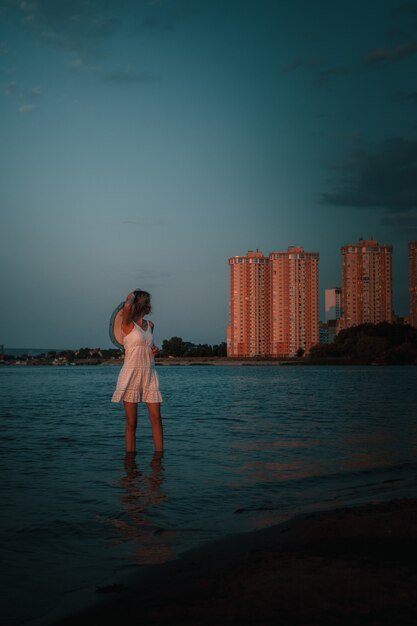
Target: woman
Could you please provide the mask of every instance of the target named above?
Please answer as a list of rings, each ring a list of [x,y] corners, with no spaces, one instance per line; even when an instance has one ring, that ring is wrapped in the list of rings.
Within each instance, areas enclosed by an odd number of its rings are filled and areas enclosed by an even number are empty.
[[[136,452],[137,405],[139,401],[147,404],[152,430],[153,439],[156,452],[163,452],[163,430],[160,409],[162,398],[159,389],[159,381],[154,362],[154,355],[158,353],[158,348],[154,347],[152,335],[154,327],[153,323],[143,318],[151,312],[151,295],[145,291],[138,290],[128,294],[123,308],[122,329],[124,335],[123,342],[125,350],[124,364],[119,374],[115,391],[112,398],[112,402],[119,402],[123,400],[126,417],[126,424],[125,439],[127,452]]]

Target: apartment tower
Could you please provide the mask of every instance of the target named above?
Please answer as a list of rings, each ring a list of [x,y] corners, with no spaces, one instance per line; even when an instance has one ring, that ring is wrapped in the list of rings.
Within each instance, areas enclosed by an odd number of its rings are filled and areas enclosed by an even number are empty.
[[[245,357],[264,355],[269,354],[269,288],[268,259],[259,251],[250,251],[244,256],[236,256],[229,258],[230,278],[230,321],[227,340],[228,348],[228,356]]]
[[[346,328],[366,323],[376,324],[385,321],[392,322],[392,246],[386,245],[381,245],[374,239],[366,240],[360,239],[357,244],[346,245],[341,248],[342,260],[342,294],[343,326]]]
[[[318,296],[318,272],[319,254],[307,252],[301,247],[289,247],[287,252],[274,252],[269,255],[270,311],[270,355],[275,356],[295,356],[300,348],[307,353],[312,346],[319,343]]]
[[[408,245],[409,255],[409,284],[410,306],[410,321],[411,325],[417,328],[417,241],[410,241]]]
[[[318,272],[319,254],[307,252],[301,247],[289,247],[287,252],[273,252],[266,258],[258,249],[254,252],[250,251],[244,256],[229,257],[230,281],[230,321],[227,334],[228,356],[295,356],[300,348],[306,352],[319,342],[318,301]]]
[[[342,289],[339,287],[332,288],[325,288],[325,321],[328,322],[331,320],[337,320],[341,318],[342,314]]]

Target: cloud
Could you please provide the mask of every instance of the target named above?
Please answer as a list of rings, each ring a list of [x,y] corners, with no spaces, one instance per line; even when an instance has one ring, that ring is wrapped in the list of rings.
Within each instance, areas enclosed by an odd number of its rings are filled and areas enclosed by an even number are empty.
[[[9,82],[6,86],[5,84],[4,91],[5,95],[9,96],[9,97],[13,96],[16,92],[17,86],[18,86],[16,82]]]
[[[417,43],[414,42],[405,44],[392,48],[383,48],[370,51],[364,59],[364,63],[369,66],[377,67],[384,66],[390,63],[401,61],[417,53]]]
[[[322,202],[327,205],[363,208],[379,208],[387,211],[392,214],[406,213],[417,208],[417,141],[400,138],[392,138],[384,142],[373,152],[362,151],[353,153],[347,161],[334,167],[338,174],[332,184],[337,187],[331,191],[327,191],[322,194]]]
[[[324,59],[317,57],[306,57],[308,58],[298,57],[289,64],[283,67],[281,70],[284,74],[293,72],[302,69],[309,69],[323,67],[323,69],[317,73],[314,82],[315,87],[320,87],[329,82],[334,78],[347,76],[353,74],[356,69],[352,67],[340,66],[329,67],[325,68],[325,63]]]
[[[20,106],[18,110],[21,113],[27,113],[33,110],[37,106],[30,104],[24,104]]]
[[[41,96],[42,96],[42,91],[41,86],[37,85],[38,86],[34,86],[31,91],[31,95],[33,98],[37,98]]]
[[[126,4],[125,0],[87,0],[28,0],[24,1],[14,0],[0,0],[0,6],[6,10],[8,18],[30,29],[42,43],[76,52],[87,50],[91,52],[97,52],[101,43],[114,35],[118,30],[121,23],[117,15],[124,11]]]
[[[17,93],[18,83],[13,81],[5,85],[4,92],[7,96],[11,97],[16,95],[20,98],[23,98],[28,101],[29,106],[30,102],[35,100],[42,96],[42,89],[40,85],[33,86],[30,91],[25,94],[21,93]]]
[[[9,20],[32,31],[39,41],[45,44],[69,50],[82,58],[87,54],[101,54],[103,44],[121,31],[123,23],[127,24],[131,35],[137,36],[138,30],[171,30],[196,12],[195,0],[178,0],[167,2],[151,2],[124,0],[0,0],[0,8]]]

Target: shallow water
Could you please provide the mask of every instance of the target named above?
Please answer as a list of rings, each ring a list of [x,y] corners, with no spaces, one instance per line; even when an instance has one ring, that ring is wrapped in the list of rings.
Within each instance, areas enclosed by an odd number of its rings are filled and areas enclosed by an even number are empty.
[[[123,408],[110,402],[119,368],[115,367],[26,367],[0,367],[1,455],[1,555],[3,563],[2,595],[6,597],[3,624],[46,624],[77,605],[94,601],[96,588],[114,583],[139,565],[164,562],[188,548],[220,536],[277,523],[302,512],[406,496],[417,496],[417,367],[283,367],[171,366],[158,368],[164,400],[163,409],[166,449],[162,459],[154,456],[150,427],[143,406],[140,411],[137,457],[131,460],[124,453]]]

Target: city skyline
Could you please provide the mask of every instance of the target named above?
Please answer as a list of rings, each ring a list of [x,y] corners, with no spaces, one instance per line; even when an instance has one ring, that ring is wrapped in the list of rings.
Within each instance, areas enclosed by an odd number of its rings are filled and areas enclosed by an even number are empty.
[[[392,305],[392,246],[381,244],[374,239],[361,239],[357,242],[340,247],[342,278],[342,287],[324,288],[324,321],[320,320],[318,303],[319,253],[306,251],[302,246],[289,246],[287,251],[277,251],[264,255],[260,249],[250,250],[244,255],[236,255],[229,258],[229,322],[227,326],[227,353],[229,357],[253,357],[258,356],[291,357],[308,353],[312,347],[320,343],[332,343],[339,331],[363,324],[376,324],[396,321]],[[409,259],[409,287],[410,307],[405,321],[417,327],[417,241],[408,243]]]
[[[393,245],[393,307],[399,316],[409,315],[408,241],[417,239],[417,143],[415,74],[417,69],[417,2],[397,0],[354,2],[267,0],[259,6],[246,0],[128,0],[53,2],[49,0],[0,0],[0,113],[3,124],[0,156],[2,233],[0,287],[4,304],[0,309],[0,343],[10,347],[77,348],[84,345],[109,347],[108,322],[113,309],[133,288],[147,289],[153,297],[156,342],[175,335],[196,343],[217,343],[223,339],[228,317],[227,258],[250,249],[285,250],[292,244],[320,252],[320,319],[324,319],[324,287],[341,284],[339,248],[362,237]]]

